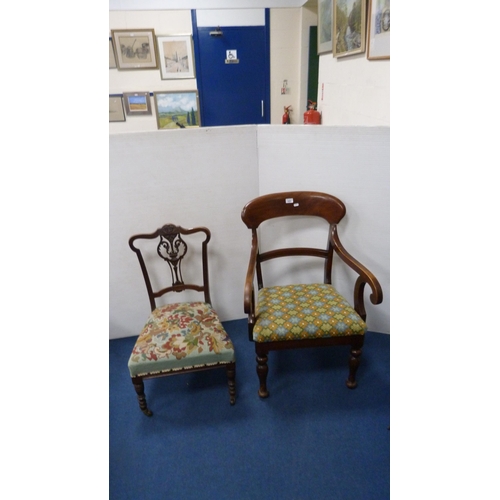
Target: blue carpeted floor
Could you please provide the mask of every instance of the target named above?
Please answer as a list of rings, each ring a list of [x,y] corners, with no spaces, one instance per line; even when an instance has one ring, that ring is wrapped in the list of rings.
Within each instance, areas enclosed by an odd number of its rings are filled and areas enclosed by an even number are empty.
[[[148,404],[154,415],[149,419],[140,411],[126,364],[136,338],[111,340],[109,344],[110,362],[110,433],[109,440],[110,499],[159,500],[224,500],[228,499],[299,500],[337,499],[342,500],[368,500],[389,499],[390,404],[389,335],[368,332],[358,373],[358,388],[350,391],[345,385],[348,369],[348,347],[272,352],[269,357],[268,387],[271,395],[265,400],[259,399],[254,347],[248,340],[246,319],[223,323],[234,343],[237,355],[237,400],[235,406],[230,406],[224,369],[144,381]]]

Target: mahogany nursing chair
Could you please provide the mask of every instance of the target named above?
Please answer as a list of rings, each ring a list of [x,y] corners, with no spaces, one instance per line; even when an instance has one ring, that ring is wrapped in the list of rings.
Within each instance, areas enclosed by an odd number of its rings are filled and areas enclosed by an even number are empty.
[[[234,404],[236,399],[235,376],[235,354],[233,345],[216,312],[211,305],[209,282],[207,246],[212,234],[206,227],[188,229],[168,223],[151,234],[139,234],[129,238],[129,246],[137,255],[148,293],[151,312],[135,344],[128,363],[128,367],[138,399],[140,409],[148,416],[153,415],[146,402],[143,380],[147,379],[204,370],[222,368],[226,370],[229,390],[230,404]],[[204,300],[180,302],[171,298],[181,291],[191,299],[202,293]],[[184,281],[182,270],[182,263],[189,267],[183,271],[195,269]],[[157,299],[164,296],[172,299],[165,305],[157,305]],[[190,253],[186,241],[190,242]]]
[[[244,289],[244,310],[248,317],[249,340],[255,343],[257,370],[260,385],[258,393],[261,398],[269,397],[267,382],[269,352],[276,350],[343,345],[350,346],[349,372],[346,384],[351,390],[357,386],[356,376],[367,326],[363,292],[367,283],[371,289],[370,301],[375,304],[382,303],[382,292],[379,282],[371,272],[348,253],[340,242],[337,226],[347,212],[344,203],[336,197],[324,193],[307,191],[295,191],[270,194],[258,197],[246,204],[241,213],[242,220],[251,231],[252,237],[250,256]],[[294,269],[308,273],[315,268],[304,265],[304,259],[319,258],[325,262],[317,270],[319,275],[305,283],[264,286],[264,267],[268,277],[270,261],[292,257],[302,262]],[[283,230],[276,225],[283,222],[286,230],[298,225],[302,233],[314,224],[325,229],[324,240],[327,244],[319,248],[308,247],[302,239],[302,246],[273,248],[274,241],[282,238]],[[332,263],[335,254],[357,274],[353,297],[354,307],[332,286]],[[265,248],[261,235],[266,224],[271,226]],[[273,275],[273,279],[285,280],[283,271]],[[323,271],[323,281],[316,280]],[[283,218],[277,221],[270,219]]]

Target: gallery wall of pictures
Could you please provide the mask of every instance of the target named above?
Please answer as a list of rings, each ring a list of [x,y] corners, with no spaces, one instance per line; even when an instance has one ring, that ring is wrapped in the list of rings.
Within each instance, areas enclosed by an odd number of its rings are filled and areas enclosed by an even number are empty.
[[[299,76],[307,73],[307,62],[290,42],[290,36],[306,40],[303,28],[307,24],[307,40],[309,40],[309,26],[317,25],[318,69],[317,109],[322,115],[322,125],[358,126],[390,126],[390,0],[315,0],[307,9],[271,9],[271,89],[271,124],[282,124],[283,106],[293,104],[292,124],[302,124],[302,115],[306,108],[302,106],[301,81],[290,87],[290,95],[282,96],[282,82],[291,78],[299,64]],[[110,11],[109,60],[110,134],[191,128],[201,126],[199,104],[204,97],[198,93],[191,10],[174,11],[126,12]],[[281,28],[285,22],[288,28],[285,32]],[[282,61],[286,53],[286,64]]]
[[[156,71],[162,80],[194,80],[196,76],[192,35],[156,35],[155,29],[114,29],[109,38],[109,68],[120,72],[135,71]],[[186,85],[186,90],[159,91],[147,90],[109,94],[109,122],[123,122],[136,116],[152,115],[154,107],[158,129],[181,129],[201,126],[200,120],[198,92],[190,85]]]
[[[375,60],[390,59],[390,0],[318,0],[318,54],[332,53],[333,57],[337,58],[366,53],[367,60]]]

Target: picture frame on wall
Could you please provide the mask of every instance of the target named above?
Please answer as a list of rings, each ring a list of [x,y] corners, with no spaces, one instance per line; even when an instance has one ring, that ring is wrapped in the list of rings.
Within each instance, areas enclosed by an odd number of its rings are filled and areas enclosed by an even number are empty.
[[[152,111],[150,97],[150,92],[130,92],[128,93],[123,93],[123,96],[126,114],[130,116],[152,115]]]
[[[333,56],[338,58],[351,55],[359,54],[365,52],[366,36],[366,0],[333,0],[333,14],[332,21],[333,33],[332,48]]]
[[[367,57],[370,60],[375,60],[390,59],[390,0],[369,0],[368,19],[368,28]]]
[[[318,24],[317,33],[318,38],[317,42],[318,50],[318,55],[332,51],[332,22],[333,16],[332,14],[333,0],[318,0],[318,10],[317,15],[318,19],[317,24]]]
[[[154,29],[139,29],[137,30],[112,30],[111,34],[117,66],[118,70],[135,70],[158,69],[158,63]]]
[[[158,129],[168,129],[193,128],[201,126],[200,120],[198,92],[194,90],[187,90],[185,91],[164,91],[154,92],[156,114]]]
[[[122,122],[126,121],[123,104],[123,97],[120,95],[109,95],[109,122]]]
[[[162,80],[173,79],[195,78],[195,72],[192,35],[177,35],[175,36],[157,36],[157,43],[159,58],[159,64],[161,71]]]
[[[113,45],[112,39],[113,38],[109,37],[109,69],[113,69],[117,67],[116,62]]]

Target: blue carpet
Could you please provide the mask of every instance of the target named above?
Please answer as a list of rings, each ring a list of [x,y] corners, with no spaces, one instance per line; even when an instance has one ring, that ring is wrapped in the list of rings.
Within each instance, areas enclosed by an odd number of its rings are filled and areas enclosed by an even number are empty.
[[[126,364],[136,338],[117,339],[109,342],[110,368],[110,428],[109,443],[110,499],[159,500],[221,500],[232,499],[307,500],[311,499],[368,500],[389,499],[390,412],[389,335],[368,332],[357,377],[359,387],[350,391],[345,385],[348,369],[349,347],[335,347],[272,352],[269,357],[268,385],[270,397],[264,400],[259,399],[254,347],[248,340],[246,319],[226,322],[224,326],[234,342],[237,355],[237,400],[235,406],[230,406],[224,370],[214,370],[144,381],[148,404],[154,415],[149,419],[140,411]]]

